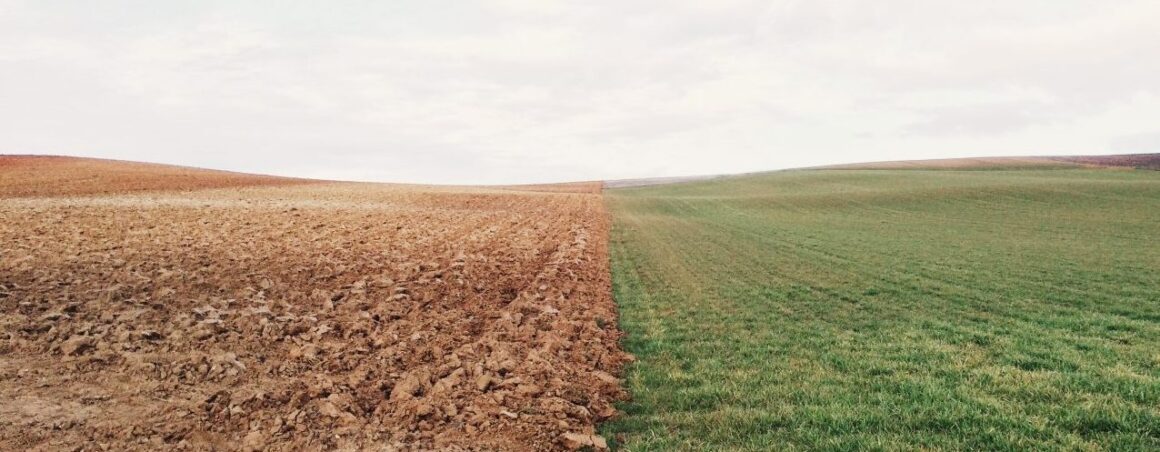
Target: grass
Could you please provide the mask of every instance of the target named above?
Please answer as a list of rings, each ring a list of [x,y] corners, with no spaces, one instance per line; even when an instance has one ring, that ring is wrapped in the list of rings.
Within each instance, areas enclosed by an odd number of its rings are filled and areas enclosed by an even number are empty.
[[[794,171],[677,185],[610,190],[605,198],[613,215],[612,266],[626,348],[639,359],[626,373],[633,400],[621,406],[627,415],[602,427],[602,433],[626,450],[896,450],[900,449],[987,450],[1135,450],[1160,448],[1160,172],[1056,169],[996,171]]]

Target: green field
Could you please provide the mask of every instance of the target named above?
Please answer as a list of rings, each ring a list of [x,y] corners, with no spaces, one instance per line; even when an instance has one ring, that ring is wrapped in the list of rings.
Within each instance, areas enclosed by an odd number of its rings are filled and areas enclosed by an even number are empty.
[[[1160,171],[1050,169],[1000,171],[790,171],[704,182],[606,191],[607,203],[613,215],[612,266],[626,348],[638,358],[625,375],[633,400],[620,406],[626,415],[604,426],[602,433],[626,450],[945,449],[1001,450],[1024,449],[1123,450],[1160,449]]]

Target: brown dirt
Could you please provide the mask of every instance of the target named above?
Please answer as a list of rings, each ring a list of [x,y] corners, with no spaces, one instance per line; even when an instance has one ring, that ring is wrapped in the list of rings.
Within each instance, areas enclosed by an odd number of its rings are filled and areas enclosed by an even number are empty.
[[[5,450],[238,450],[368,449],[521,450],[561,449],[588,441],[596,423],[617,414],[611,403],[626,396],[616,377],[628,357],[619,349],[606,246],[609,223],[599,194],[342,183],[54,198],[0,198],[0,401],[0,449]],[[7,186],[19,186],[7,168],[0,168]],[[18,197],[42,194],[23,188]]]
[[[1127,154],[1123,155],[1093,156],[1057,157],[1052,159],[1089,166],[1110,167],[1122,167],[1155,170],[1160,170],[1160,154]]]
[[[604,186],[604,182],[595,181],[593,182],[581,182],[571,183],[549,184],[516,185],[506,186],[499,186],[494,188],[508,190],[552,193],[578,193],[601,194]]]
[[[112,194],[158,190],[181,191],[216,188],[269,185],[285,185],[317,182],[308,180],[238,173],[156,164],[99,159],[53,156],[0,155],[0,197],[19,197]]]

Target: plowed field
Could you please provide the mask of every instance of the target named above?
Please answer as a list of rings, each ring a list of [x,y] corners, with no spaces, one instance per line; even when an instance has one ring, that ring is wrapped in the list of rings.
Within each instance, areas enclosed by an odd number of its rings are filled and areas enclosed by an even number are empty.
[[[183,191],[214,188],[303,184],[317,182],[309,180],[248,174],[136,162],[52,156],[26,156],[0,155],[0,197],[31,197],[104,194],[119,194],[148,191]]]
[[[157,178],[143,185],[129,181],[124,192],[107,193],[107,183],[78,184],[75,171],[58,184],[37,176],[38,193],[18,179],[31,173],[0,167],[0,401],[0,449],[241,449],[294,450],[336,448],[534,450],[599,445],[593,424],[617,414],[611,404],[625,395],[616,377],[625,361],[611,295],[607,254],[608,219],[596,184],[580,184],[564,192],[332,183],[263,186],[276,179],[238,175],[223,188],[171,193],[218,184],[189,185],[189,178]]]

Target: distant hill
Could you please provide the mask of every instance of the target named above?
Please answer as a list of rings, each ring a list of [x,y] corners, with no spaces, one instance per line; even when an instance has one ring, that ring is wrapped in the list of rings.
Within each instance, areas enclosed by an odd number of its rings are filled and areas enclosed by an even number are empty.
[[[679,183],[701,181],[725,176],[713,175],[706,175],[704,176],[689,176],[627,179],[605,181],[604,188],[624,188],[646,186]]]
[[[312,183],[311,180],[220,171],[169,165],[101,159],[57,156],[0,155],[0,197],[42,197],[105,194],[150,191],[183,191],[214,188]]]
[[[115,160],[61,156],[19,155],[0,155],[0,198],[72,196],[154,191],[178,191],[251,186],[288,185],[321,182],[315,180],[243,173],[170,165]],[[976,169],[1016,169],[1090,167],[1131,168],[1160,170],[1160,154],[1128,154],[1101,156],[994,157],[874,162],[823,166],[802,169],[940,169],[953,170]],[[597,193],[603,188],[621,188],[689,182],[761,173],[650,178],[552,184],[520,185],[484,187],[519,191]]]
[[[45,197],[114,194],[133,192],[162,191],[184,191],[204,189],[255,186],[286,185],[328,182],[317,180],[242,173],[171,165],[104,159],[61,156],[26,155],[0,155],[0,198],[27,197]],[[477,188],[535,192],[582,193],[600,193],[603,183],[598,181],[564,183],[493,186],[473,186]]]
[[[1135,168],[1156,170],[1160,169],[1160,154],[1130,154],[1126,155],[1088,156],[1003,157],[956,158],[944,159],[874,162],[822,166],[808,169],[1012,169],[1020,169],[1062,167],[1116,167]]]
[[[1087,166],[1114,167],[1128,167],[1140,169],[1160,170],[1160,153],[1154,153],[1150,154],[1133,154],[1097,156],[1050,157],[1056,160],[1075,163]]]
[[[791,170],[898,170],[902,169],[947,170],[1027,169],[1048,168],[1131,168],[1153,170],[1160,170],[1160,154],[1126,154],[1122,155],[1086,156],[989,157],[936,159],[854,163],[790,169]],[[611,189],[694,182],[722,178],[758,175],[779,171],[779,170],[744,173],[677,177],[665,177],[615,180],[605,181],[604,188]]]
[[[557,193],[576,193],[597,194],[601,193],[603,187],[603,183],[599,181],[588,181],[586,182],[578,182],[546,184],[534,184],[514,185],[485,187],[488,188],[495,188],[504,190],[534,192]]]

